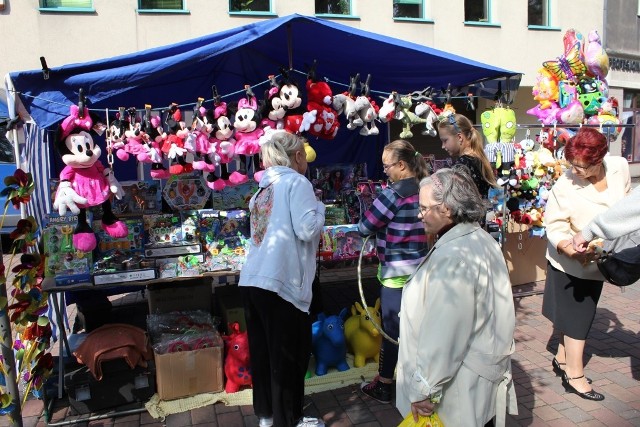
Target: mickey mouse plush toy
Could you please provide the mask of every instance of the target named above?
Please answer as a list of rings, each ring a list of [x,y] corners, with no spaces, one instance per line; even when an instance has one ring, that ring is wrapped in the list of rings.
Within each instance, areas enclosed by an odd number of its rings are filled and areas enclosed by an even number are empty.
[[[60,174],[60,182],[53,206],[61,215],[65,215],[68,210],[78,215],[78,224],[73,233],[73,244],[76,249],[85,252],[93,251],[97,244],[95,235],[86,217],[86,208],[101,205],[103,210],[102,227],[108,235],[114,238],[121,238],[128,235],[128,227],[113,214],[110,201],[112,194],[121,199],[123,194],[123,189],[114,176],[110,168],[105,168],[99,159],[101,152],[100,147],[95,144],[89,132],[94,125],[88,109],[82,105],[71,105],[71,114],[62,123],[59,127],[56,142],[56,147],[66,166]]]

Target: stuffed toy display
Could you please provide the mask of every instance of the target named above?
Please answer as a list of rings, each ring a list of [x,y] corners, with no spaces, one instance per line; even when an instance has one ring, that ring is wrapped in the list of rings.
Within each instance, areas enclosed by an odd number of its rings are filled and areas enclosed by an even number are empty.
[[[370,96],[370,90],[369,86],[371,75],[368,75],[365,83],[361,83],[361,95],[356,98],[354,106],[362,124],[361,126],[360,135],[366,136],[373,135],[378,135],[379,131],[375,124],[375,120],[378,116],[379,107],[376,103]]]
[[[321,376],[327,374],[328,368],[333,367],[342,372],[348,370],[349,366],[346,360],[346,354],[347,350],[344,332],[344,320],[349,312],[345,308],[337,315],[326,316],[323,312],[318,315],[318,320],[312,324],[312,348],[316,366],[315,371],[316,375]]]
[[[252,387],[252,380],[250,364],[250,356],[248,338],[248,332],[240,332],[240,326],[238,322],[234,322],[229,324],[230,335],[222,336],[224,343],[225,351],[224,370],[226,379],[225,388],[225,393],[235,393],[245,386]]]
[[[229,176],[229,183],[233,185],[239,185],[248,181],[248,174],[249,160],[252,159],[253,169],[254,175],[259,169],[259,155],[260,149],[259,140],[265,131],[259,127],[260,117],[257,99],[249,87],[246,87],[246,96],[239,100],[233,124],[236,139],[235,152],[236,156],[239,156],[240,162],[240,167]]]
[[[202,106],[203,98],[199,98],[194,108],[193,122],[189,133],[185,145],[191,147],[195,156],[193,163],[193,169],[209,172],[215,171],[220,159],[215,150],[215,145],[211,144],[210,136],[213,129],[212,116],[208,114],[206,108]]]
[[[322,139],[330,140],[334,139],[339,129],[338,113],[333,107],[333,96],[331,88],[326,82],[320,81],[316,81],[312,78],[309,78],[306,83],[307,95],[307,110],[312,114],[315,119],[308,130],[310,134]]]
[[[341,94],[338,94],[333,97],[332,106],[339,115],[343,114],[347,120],[347,129],[352,130],[359,126],[362,126],[363,122],[358,113],[355,106],[355,95],[357,87],[357,83],[359,80],[359,73],[354,76],[350,77],[350,82],[349,89]]]
[[[101,205],[103,213],[101,226],[110,237],[121,238],[128,236],[128,227],[113,214],[110,199],[114,194],[118,199],[122,198],[123,190],[110,168],[105,168],[99,159],[101,152],[100,147],[94,142],[90,132],[93,126],[93,121],[89,114],[89,110],[85,106],[82,111],[78,106],[72,105],[70,116],[65,119],[59,127],[56,142],[56,147],[62,159],[66,166],[60,174],[60,183],[55,196],[53,207],[58,210],[60,215],[65,215],[68,210],[78,215],[78,223],[73,233],[73,246],[77,249],[84,252],[92,251],[96,247],[97,243],[95,234],[87,220],[86,208]]]
[[[262,106],[261,114],[262,120],[260,124],[261,128],[266,130],[267,128],[276,129],[282,129],[284,126],[284,118],[286,111],[280,97],[280,87],[274,75],[269,75],[270,87],[265,91],[263,107]]]
[[[214,106],[213,113],[213,126],[211,134],[211,146],[215,149],[216,153],[219,158],[220,176],[217,176],[212,172],[207,175],[207,186],[213,190],[220,191],[228,185],[232,185],[229,181],[229,174],[227,166],[234,158],[235,154],[235,148],[234,129],[228,116],[227,103],[217,100]]]
[[[368,307],[368,310],[374,318],[370,318],[366,311],[358,301],[351,308],[351,315],[345,322],[344,329],[349,351],[354,354],[354,367],[360,367],[365,366],[367,359],[372,358],[379,363],[382,336],[376,327],[373,323],[374,322],[380,327],[381,323],[380,308],[380,298],[378,298],[374,307]]]
[[[162,126],[162,121],[160,116],[151,116],[151,105],[145,105],[145,118],[143,122],[143,127],[146,135],[145,137],[148,148],[148,160],[151,164],[150,175],[152,179],[167,179],[172,175],[165,167],[163,163],[163,149],[167,136]]]
[[[193,169],[192,163],[188,161],[187,157],[188,151],[185,147],[185,139],[189,132],[184,122],[182,122],[182,114],[176,103],[170,105],[165,121],[168,136],[162,150],[170,162],[169,172],[173,175],[178,175],[191,172]]]

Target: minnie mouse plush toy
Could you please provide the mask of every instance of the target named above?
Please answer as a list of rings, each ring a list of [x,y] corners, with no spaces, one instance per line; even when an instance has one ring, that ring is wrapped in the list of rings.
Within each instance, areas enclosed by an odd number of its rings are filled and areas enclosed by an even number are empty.
[[[99,159],[101,152],[100,147],[95,144],[89,132],[92,128],[93,121],[89,114],[88,108],[72,105],[70,116],[65,119],[59,127],[56,143],[56,147],[66,166],[60,174],[60,182],[53,206],[61,215],[65,215],[68,210],[78,215],[78,224],[73,233],[73,244],[76,249],[85,252],[93,250],[97,244],[95,235],[86,217],[86,208],[101,205],[103,210],[102,227],[112,238],[122,238],[128,235],[128,227],[113,214],[110,201],[112,194],[121,199],[124,193],[121,186],[114,176],[110,168],[105,168]]]

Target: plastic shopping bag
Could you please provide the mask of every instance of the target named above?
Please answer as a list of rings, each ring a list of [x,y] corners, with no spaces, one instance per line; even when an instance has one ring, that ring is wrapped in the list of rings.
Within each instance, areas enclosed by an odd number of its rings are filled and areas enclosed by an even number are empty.
[[[444,427],[444,425],[437,414],[436,412],[431,415],[426,417],[424,416],[419,416],[418,421],[414,421],[413,416],[410,412],[405,418],[397,427]]]

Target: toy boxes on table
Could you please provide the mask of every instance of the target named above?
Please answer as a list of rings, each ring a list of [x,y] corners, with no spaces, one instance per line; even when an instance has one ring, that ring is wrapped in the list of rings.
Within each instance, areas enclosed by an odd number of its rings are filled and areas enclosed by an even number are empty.
[[[163,190],[164,199],[172,210],[177,211],[199,209],[203,209],[211,194],[211,189],[208,188],[203,179],[201,174],[195,174],[191,175],[173,175],[167,182]]]
[[[46,256],[45,269],[45,277],[54,277],[57,285],[67,285],[90,282],[91,278],[92,253],[79,251],[73,245],[73,232],[77,226],[78,216],[70,213],[64,216],[53,213],[45,215],[43,223],[43,239]],[[87,211],[87,219],[91,222],[91,213]]]
[[[214,191],[212,194],[212,208],[220,210],[239,209],[247,209],[249,201],[258,189],[258,183],[251,181],[235,186],[228,186],[220,191]]]
[[[145,234],[147,241],[145,245],[145,256],[153,258],[164,257],[174,257],[192,254],[197,254],[201,252],[200,244],[196,242],[185,242],[183,238],[183,231],[180,216],[176,214],[155,214],[143,216]]]
[[[236,271],[240,270],[246,259],[246,254],[249,243],[250,229],[248,212],[244,210],[234,210],[230,211],[219,211],[219,230],[217,235],[211,235],[214,241],[206,242],[205,262],[207,271],[227,270]]]
[[[360,164],[338,164],[313,168],[311,172],[312,176],[312,183],[315,189],[322,190],[322,198],[324,202],[332,203],[338,200],[342,192],[348,190],[355,188],[355,183],[359,180],[367,178],[366,169],[366,163]]]
[[[363,257],[367,259],[375,257],[376,253],[375,239],[370,238],[363,247],[364,239],[359,235],[357,225],[355,224],[346,224],[348,225],[329,226],[325,226],[321,236],[319,252],[318,253],[320,260],[329,265],[333,262],[357,262],[361,252]]]
[[[124,193],[122,199],[113,198],[112,203],[112,209],[115,214],[120,217],[127,216],[140,216],[147,214],[160,213],[162,206],[162,195],[159,181],[125,181],[121,182]]]

